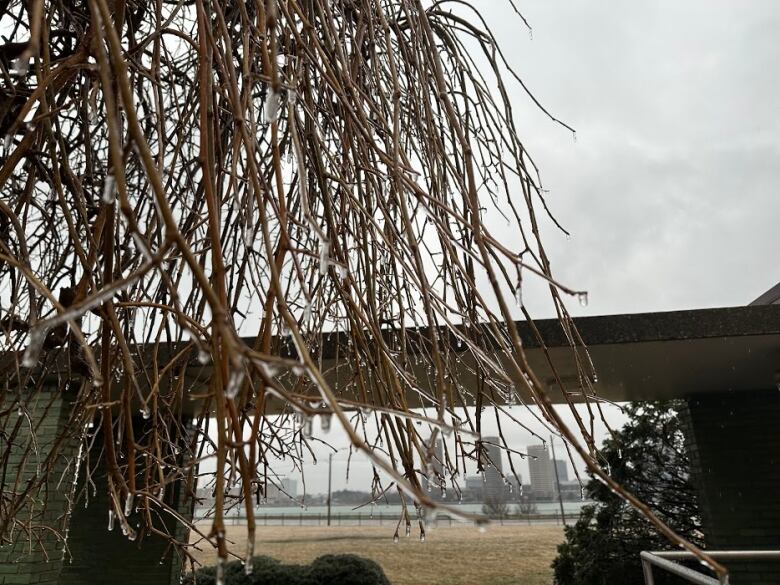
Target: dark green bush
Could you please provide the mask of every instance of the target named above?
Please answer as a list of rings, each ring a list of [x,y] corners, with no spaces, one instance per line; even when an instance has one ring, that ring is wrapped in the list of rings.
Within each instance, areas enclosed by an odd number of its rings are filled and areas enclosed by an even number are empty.
[[[391,585],[381,568],[375,561],[354,555],[345,554],[343,555],[324,555],[314,560],[308,569],[309,580],[306,585]]]
[[[237,561],[226,563],[224,572],[226,585],[307,585],[306,578],[307,567],[298,565],[286,565],[273,558],[265,556],[255,556],[252,562],[253,571],[250,575],[246,575],[244,563]],[[205,567],[186,577],[183,582],[184,585],[216,585],[216,566]]]
[[[309,565],[287,565],[267,556],[253,557],[253,572],[246,576],[244,565],[239,560],[225,564],[225,585],[391,585],[381,567],[373,561],[354,555],[325,555],[316,559]],[[216,567],[205,567],[184,578],[183,585],[216,585]]]
[[[690,464],[685,447],[681,420],[677,413],[682,404],[675,402],[647,402],[627,406],[629,421],[604,444],[600,452],[602,460],[610,468],[612,478],[644,502],[677,533],[701,547],[703,539],[697,493],[690,479]],[[612,492],[610,488],[592,477],[585,487],[587,496],[595,503],[582,508],[578,522],[565,528],[565,542],[558,547],[558,555],[553,564],[556,585],[643,585],[644,578],[639,555],[644,550],[670,549],[670,543],[648,523],[641,514]],[[655,570],[656,585],[680,583],[677,578]]]

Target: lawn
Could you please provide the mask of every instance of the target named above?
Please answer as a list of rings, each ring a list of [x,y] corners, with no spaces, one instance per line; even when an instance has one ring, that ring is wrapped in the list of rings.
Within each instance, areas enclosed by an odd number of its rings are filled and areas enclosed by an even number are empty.
[[[440,527],[428,532],[426,542],[420,542],[414,534],[396,544],[392,541],[393,528],[380,526],[298,527],[262,526],[257,529],[256,554],[265,554],[290,563],[306,563],[323,554],[353,553],[373,559],[381,565],[394,585],[549,585],[553,582],[550,564],[556,553],[556,547],[563,539],[562,527],[545,525],[513,525],[509,526],[492,526],[482,532],[471,526]],[[227,537],[233,542],[231,550],[241,555],[246,547],[245,526],[228,527]],[[203,564],[214,564],[214,551],[205,549],[196,555]]]

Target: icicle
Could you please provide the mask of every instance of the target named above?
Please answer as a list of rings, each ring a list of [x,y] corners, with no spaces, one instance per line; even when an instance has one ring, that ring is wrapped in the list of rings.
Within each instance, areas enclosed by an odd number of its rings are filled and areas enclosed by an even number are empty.
[[[311,417],[304,417],[302,428],[302,434],[304,438],[311,438],[313,433],[313,422]]]
[[[146,404],[140,411],[141,414],[143,419],[146,420],[150,419],[151,415],[150,409]]]
[[[241,388],[245,374],[242,369],[236,369],[231,374],[225,389],[225,394],[227,398],[233,400],[237,395]]]
[[[588,293],[584,291],[583,292],[579,292],[575,294],[581,306],[584,307],[588,306]]]
[[[332,413],[328,413],[321,415],[321,428],[324,433],[328,433],[331,429],[332,417]]]
[[[280,108],[280,100],[279,95],[272,88],[266,98],[264,112],[267,122],[272,123],[277,122],[279,118]]]
[[[198,357],[197,358],[199,363],[203,365],[204,365],[208,364],[211,358],[210,353],[204,349],[201,348],[198,353]]]
[[[394,544],[398,544],[400,539],[398,533],[396,532],[393,537],[393,542]]]
[[[108,531],[113,531],[115,522],[115,515],[113,509],[109,509],[108,516]]]
[[[131,514],[133,510],[134,496],[132,493],[129,493],[125,501],[124,512],[125,517],[127,517]]]
[[[21,365],[26,368],[32,368],[38,363],[43,346],[43,344],[48,334],[49,328],[44,326],[37,326],[32,329],[30,333],[30,338],[28,346],[24,352]]]
[[[110,205],[115,202],[116,192],[116,182],[115,178],[113,174],[108,174],[105,179],[104,184],[103,190],[102,199],[105,204]]]
[[[242,229],[242,236],[244,244],[246,248],[251,248],[253,244],[254,240],[254,234],[251,226],[245,224]]]
[[[411,525],[409,524],[407,524],[405,528],[405,535],[406,537],[410,537],[411,533]]]
[[[5,135],[3,144],[4,146],[4,152],[7,154],[12,146],[13,142],[13,136],[9,133]]]
[[[322,240],[320,245],[319,260],[320,264],[319,269],[321,276],[325,276],[327,273],[330,261],[330,255],[329,257],[330,247],[330,243],[326,240]]]

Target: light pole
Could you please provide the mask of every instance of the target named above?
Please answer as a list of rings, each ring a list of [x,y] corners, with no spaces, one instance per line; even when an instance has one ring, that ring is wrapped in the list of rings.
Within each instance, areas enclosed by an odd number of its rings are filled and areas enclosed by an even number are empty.
[[[555,474],[558,496],[561,514],[561,519],[564,526],[566,525],[566,521],[565,517],[563,501],[558,470],[554,447],[554,438],[551,434],[550,440],[553,462],[553,466]]]
[[[341,447],[341,449],[337,449],[329,453],[328,478],[327,510],[327,526],[331,526],[331,510],[332,488],[332,468],[333,456],[336,452],[346,449]]]

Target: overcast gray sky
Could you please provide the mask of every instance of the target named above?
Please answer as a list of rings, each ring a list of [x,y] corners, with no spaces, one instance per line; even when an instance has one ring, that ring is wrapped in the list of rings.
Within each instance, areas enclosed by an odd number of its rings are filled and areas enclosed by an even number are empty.
[[[554,213],[574,233],[570,242],[550,230],[546,242],[557,278],[590,291],[590,304],[584,310],[569,302],[574,314],[601,314],[666,310],[746,304],[780,280],[777,263],[780,171],[780,3],[771,0],[734,2],[721,0],[629,2],[617,0],[551,2],[538,0],[522,0],[517,4],[533,27],[533,41],[503,1],[477,1],[514,66],[538,98],[552,112],[577,129],[577,140],[545,118],[518,89],[513,100],[527,148],[538,162]]]
[[[518,87],[511,96],[525,145],[539,165],[553,211],[573,234],[571,241],[549,229],[544,239],[558,279],[591,294],[588,307],[567,303],[575,316],[745,305],[780,280],[777,264],[780,172],[780,2],[707,0],[634,2],[616,0],[552,2],[548,0],[519,0],[518,5],[533,27],[533,40],[504,0],[477,0],[515,69],[548,109],[577,129],[577,140],[538,111]],[[345,478],[346,453],[337,454],[333,488],[367,489],[368,464],[357,459],[349,485]],[[327,489],[327,450],[317,450],[322,464],[305,468],[309,493]],[[525,294],[525,300],[536,317],[549,316],[549,306]],[[508,436],[516,449],[537,441],[516,428]],[[347,444],[335,431],[326,437],[339,447]],[[607,418],[618,427],[623,418],[613,409]],[[536,427],[527,413],[521,417]]]

